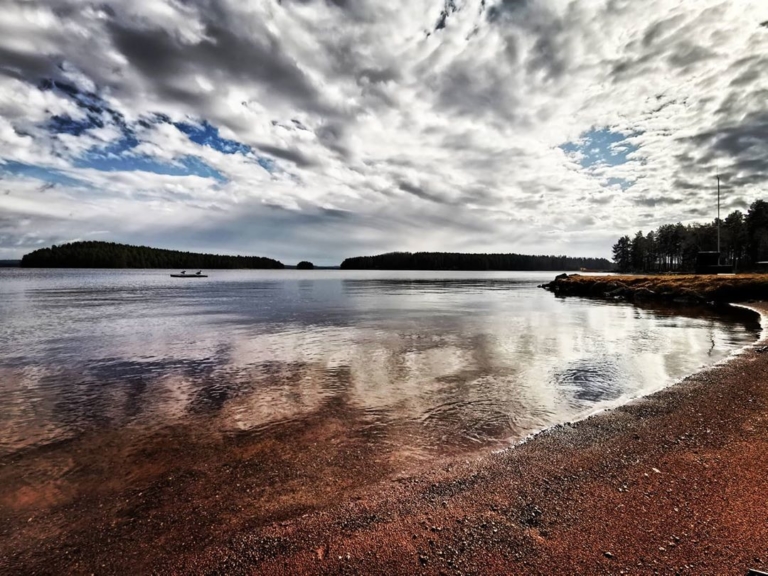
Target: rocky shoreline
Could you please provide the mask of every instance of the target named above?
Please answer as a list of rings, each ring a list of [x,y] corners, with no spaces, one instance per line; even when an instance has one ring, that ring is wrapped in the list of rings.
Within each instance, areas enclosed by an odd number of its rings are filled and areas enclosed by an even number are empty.
[[[764,300],[768,297],[768,275],[732,275],[712,276],[690,275],[665,275],[651,276],[629,275],[624,276],[606,275],[599,276],[574,274],[560,274],[553,281],[539,286],[559,296],[569,296],[590,297],[632,301],[661,301],[682,304],[718,304]]]

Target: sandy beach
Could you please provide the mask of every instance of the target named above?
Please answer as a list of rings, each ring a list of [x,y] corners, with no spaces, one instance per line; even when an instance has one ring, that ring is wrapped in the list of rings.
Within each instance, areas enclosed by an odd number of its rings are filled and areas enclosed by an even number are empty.
[[[91,486],[93,497],[78,498],[62,510],[51,505],[46,515],[28,512],[55,503],[57,490],[29,492],[19,485],[4,489],[4,518],[0,524],[0,571],[4,574],[214,574],[745,574],[748,568],[768,568],[768,459],[768,353],[760,342],[734,358],[650,396],[572,424],[554,427],[513,448],[472,459],[451,459],[428,471],[412,471],[384,479],[372,475],[337,499],[281,504],[281,516],[275,516],[257,499],[249,498],[251,509],[243,510],[238,497],[260,473],[249,464],[252,454],[271,452],[275,469],[270,476],[272,484],[291,483],[291,471],[274,459],[281,446],[247,443],[223,446],[203,437],[182,448],[171,437],[153,445],[157,458],[176,457],[179,471],[166,478],[153,480],[133,504],[99,496],[104,487]],[[317,482],[335,482],[332,493],[338,495],[349,459],[370,457],[355,451],[354,438],[317,471]],[[115,457],[108,465],[135,481],[153,477],[151,470],[131,469],[131,457],[102,437],[100,446],[80,445],[68,458],[88,458],[89,451],[109,446]],[[306,422],[303,430],[287,430],[286,434],[322,434]],[[302,457],[298,454],[279,454],[282,463]],[[753,309],[767,313],[766,304],[750,304]],[[134,507],[136,502],[146,502],[148,513]],[[224,447],[241,455],[222,455]]]

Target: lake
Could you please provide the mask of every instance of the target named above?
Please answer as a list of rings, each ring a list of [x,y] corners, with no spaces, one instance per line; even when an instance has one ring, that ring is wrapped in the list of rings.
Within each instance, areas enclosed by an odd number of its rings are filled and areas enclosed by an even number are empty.
[[[638,307],[625,303],[558,298],[536,286],[553,278],[556,273],[404,272],[319,270],[211,271],[208,279],[171,279],[168,271],[0,269],[0,476],[0,502],[5,530],[16,530],[34,510],[41,523],[23,524],[31,543],[48,530],[61,529],[74,512],[102,530],[131,530],[116,520],[127,516],[163,518],[167,527],[203,506],[212,516],[196,537],[252,523],[284,518],[330,503],[360,487],[454,457],[467,457],[511,445],[531,433],[649,393],[723,359],[756,340],[761,330],[756,315],[740,309]]]

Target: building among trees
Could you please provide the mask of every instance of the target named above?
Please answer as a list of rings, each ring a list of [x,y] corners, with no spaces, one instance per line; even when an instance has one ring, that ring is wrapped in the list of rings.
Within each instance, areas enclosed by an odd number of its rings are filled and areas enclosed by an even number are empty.
[[[613,245],[613,259],[619,272],[645,272],[694,271],[699,252],[717,251],[717,220],[703,224],[665,224],[646,234],[639,230],[633,237],[623,236]],[[750,207],[746,215],[737,210],[728,215],[721,223],[721,263],[733,266],[738,272],[755,269],[757,262],[768,260],[768,202],[757,199]]]

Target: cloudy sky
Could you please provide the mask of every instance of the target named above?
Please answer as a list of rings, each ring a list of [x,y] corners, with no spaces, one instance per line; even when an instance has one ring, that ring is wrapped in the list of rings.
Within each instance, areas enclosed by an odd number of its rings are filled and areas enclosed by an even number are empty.
[[[318,264],[336,264],[345,257],[395,250],[489,251],[608,256],[615,236],[673,221],[701,221],[713,217],[715,173],[723,174],[725,209],[743,208],[765,193],[768,177],[768,3],[764,0],[137,0],[4,0],[0,16],[0,258],[15,258],[37,247],[79,239],[109,240],[202,251],[266,255],[291,263],[307,258]]]

